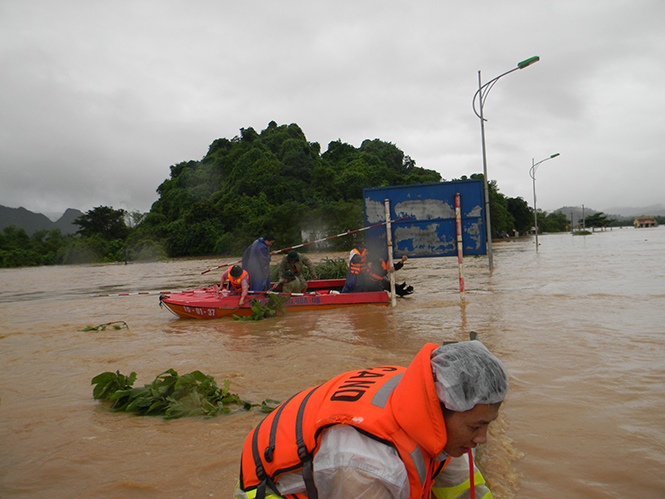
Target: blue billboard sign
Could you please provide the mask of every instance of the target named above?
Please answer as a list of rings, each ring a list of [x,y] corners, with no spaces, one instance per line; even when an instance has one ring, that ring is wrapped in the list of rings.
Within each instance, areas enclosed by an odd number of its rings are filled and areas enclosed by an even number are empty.
[[[404,255],[411,257],[428,257],[457,256],[457,240],[455,206],[455,195],[460,194],[463,255],[484,255],[486,251],[483,183],[481,179],[448,182],[363,189],[365,223],[369,226],[386,221],[385,210],[385,200],[389,201],[393,250],[393,258],[398,258]],[[366,243],[369,253],[387,257],[386,232],[386,224],[368,230],[366,234]]]

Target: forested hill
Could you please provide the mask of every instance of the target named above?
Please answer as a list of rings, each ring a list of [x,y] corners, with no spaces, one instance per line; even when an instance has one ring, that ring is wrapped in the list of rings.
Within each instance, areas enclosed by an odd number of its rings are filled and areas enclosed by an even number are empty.
[[[419,167],[394,144],[377,139],[364,141],[358,148],[338,140],[329,143],[326,151],[322,153],[319,143],[309,143],[297,124],[279,126],[272,121],[259,134],[252,128],[241,129],[240,135],[230,139],[222,138],[215,140],[201,160],[184,162],[170,167],[170,177],[157,188],[159,197],[147,214],[99,206],[75,218],[76,234],[66,234],[59,230],[38,230],[30,236],[21,226],[7,227],[0,233],[0,267],[80,263],[151,260],[172,257],[217,255],[238,256],[252,241],[267,234],[275,235],[275,248],[285,248],[363,227],[363,188],[443,182],[439,172]],[[494,180],[488,183],[493,237],[522,234],[531,229],[534,222],[534,212],[522,198],[509,198],[500,193]],[[568,230],[570,222],[563,213],[547,213],[538,211],[538,228],[545,233]],[[331,238],[329,250],[348,250],[354,242],[352,237]],[[608,225],[607,217],[588,218],[587,227],[595,224]],[[483,178],[481,174],[472,174],[470,178]]]
[[[28,235],[31,235],[38,231],[44,230],[49,231],[56,229],[60,230],[62,234],[73,234],[80,228],[74,224],[74,220],[84,214],[78,210],[68,209],[55,223],[42,214],[29,211],[24,208],[11,208],[0,205],[0,230],[12,226],[19,228],[23,228]]]
[[[364,188],[437,182],[442,180],[438,172],[414,166],[415,162],[393,144],[378,140],[365,140],[359,148],[340,141],[331,141],[323,154],[318,143],[310,143],[299,126],[295,124],[278,126],[274,121],[258,134],[253,128],[241,128],[241,134],[231,139],[221,138],[211,144],[207,153],[200,161],[190,161],[171,166],[170,177],[157,188],[159,197],[139,227],[143,236],[151,236],[163,243],[170,256],[188,256],[212,254],[238,254],[255,239],[269,233],[276,235],[276,247],[292,246],[301,242],[301,230],[315,231],[326,235],[339,233],[362,226],[362,192]]]

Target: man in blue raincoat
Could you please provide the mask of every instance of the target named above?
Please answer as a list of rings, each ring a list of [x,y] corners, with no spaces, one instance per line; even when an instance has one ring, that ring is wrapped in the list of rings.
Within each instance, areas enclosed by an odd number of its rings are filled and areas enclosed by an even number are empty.
[[[256,240],[244,251],[242,259],[242,268],[249,273],[250,281],[249,291],[266,291],[270,289],[270,267],[271,255],[276,253],[269,250],[274,242],[274,235],[268,234],[263,237]]]

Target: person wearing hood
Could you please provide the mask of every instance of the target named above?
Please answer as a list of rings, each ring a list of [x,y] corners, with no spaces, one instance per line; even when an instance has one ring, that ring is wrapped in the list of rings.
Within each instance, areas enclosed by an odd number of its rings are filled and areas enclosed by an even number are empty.
[[[342,292],[343,293],[361,292],[363,291],[362,287],[367,264],[367,251],[364,241],[358,240],[351,251],[349,257],[349,267]]]
[[[273,244],[275,239],[273,235],[268,234],[256,240],[244,251],[242,258],[242,268],[249,273],[250,281],[250,291],[268,291],[270,287],[270,266],[271,256],[277,252],[269,250]]]
[[[422,348],[408,367],[388,366],[356,370],[342,374],[323,384],[298,393],[266,417],[246,438],[241,458],[240,478],[234,497],[238,499],[258,499],[284,497],[316,499],[346,499],[356,497],[367,499],[430,498],[430,494],[439,499],[467,497],[470,481],[469,465],[463,456],[472,457],[472,449],[486,442],[488,426],[496,417],[508,390],[508,376],[501,362],[478,340],[438,345],[429,343]],[[476,471],[473,475],[475,497],[488,499],[492,496],[480,473]]]

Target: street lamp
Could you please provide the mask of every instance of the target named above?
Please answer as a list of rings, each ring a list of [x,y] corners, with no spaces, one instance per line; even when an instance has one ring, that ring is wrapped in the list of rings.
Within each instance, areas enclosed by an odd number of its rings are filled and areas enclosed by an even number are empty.
[[[529,173],[533,181],[534,212],[535,239],[536,247],[536,251],[538,252],[539,243],[538,242],[538,229],[537,216],[536,193],[535,184],[536,180],[535,176],[537,168],[539,165],[546,161],[554,158],[560,155],[559,153],[555,153],[549,157],[542,160],[537,163],[534,163],[534,159],[532,157],[532,166],[530,169]]]
[[[485,101],[490,91],[494,85],[500,78],[517,70],[525,68],[541,60],[537,55],[518,63],[516,67],[494,78],[483,85],[481,81],[481,71],[478,71],[478,75],[479,89],[474,95],[472,103],[474,112],[480,120],[481,128],[482,153],[484,182],[485,206],[486,230],[487,248],[490,272],[493,268],[492,243],[489,195],[486,154],[484,123],[485,121],[483,111]],[[478,98],[479,107],[479,113],[476,109],[476,99]]]

